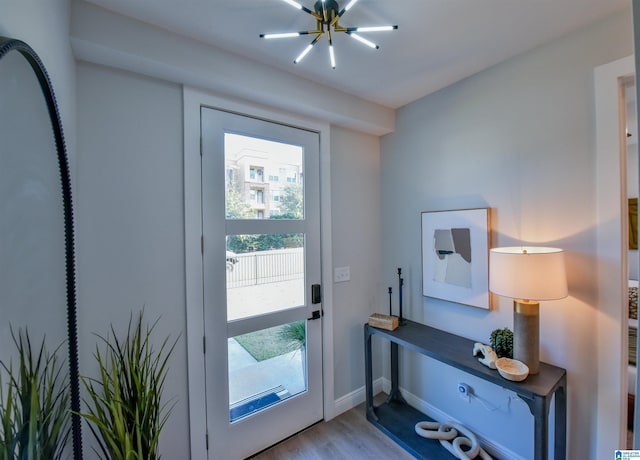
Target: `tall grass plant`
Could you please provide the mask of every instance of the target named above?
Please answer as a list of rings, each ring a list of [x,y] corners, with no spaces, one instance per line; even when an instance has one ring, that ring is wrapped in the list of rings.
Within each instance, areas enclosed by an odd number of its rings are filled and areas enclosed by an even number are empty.
[[[168,337],[163,340],[159,349],[154,350],[151,338],[158,321],[149,326],[144,324],[142,311],[136,321],[131,316],[126,336],[119,339],[112,325],[110,337],[98,336],[103,346],[102,351],[98,343],[94,355],[99,367],[99,375],[95,378],[85,377],[81,378],[88,395],[85,402],[88,407],[88,412],[81,414],[89,423],[89,427],[98,445],[94,450],[99,458],[106,460],[159,460],[158,443],[160,434],[174,405],[161,401],[168,369],[168,360],[178,340],[170,343]]]
[[[28,331],[18,333],[17,337],[11,329],[12,340],[17,348],[19,363],[15,370],[12,363],[0,362],[0,460],[55,460],[63,458],[70,435],[70,418],[69,405],[70,391],[68,381],[56,356],[60,346],[51,355],[47,352],[44,338],[38,350],[33,350]]]

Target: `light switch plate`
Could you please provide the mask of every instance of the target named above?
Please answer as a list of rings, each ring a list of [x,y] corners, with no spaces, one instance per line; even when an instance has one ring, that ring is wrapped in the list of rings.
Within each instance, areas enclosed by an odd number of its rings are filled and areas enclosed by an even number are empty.
[[[334,282],[337,283],[345,282],[350,281],[350,267],[346,266],[348,267],[340,267],[334,268]]]

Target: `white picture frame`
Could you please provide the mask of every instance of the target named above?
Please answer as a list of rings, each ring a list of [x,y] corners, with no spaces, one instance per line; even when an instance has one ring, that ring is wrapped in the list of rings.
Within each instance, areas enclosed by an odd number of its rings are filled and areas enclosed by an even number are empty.
[[[490,208],[421,212],[422,228],[422,260],[423,296],[430,297],[489,310],[491,306],[491,297],[488,286],[489,276],[488,264],[490,231],[489,226]]]

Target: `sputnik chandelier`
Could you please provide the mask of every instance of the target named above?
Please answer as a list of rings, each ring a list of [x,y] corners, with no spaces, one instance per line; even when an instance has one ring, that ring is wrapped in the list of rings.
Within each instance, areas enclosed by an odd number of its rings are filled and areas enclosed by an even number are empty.
[[[326,33],[329,46],[329,57],[332,68],[336,69],[336,62],[333,44],[332,33],[345,33],[368,47],[375,49],[379,49],[378,45],[358,34],[361,33],[387,31],[398,29],[397,25],[362,27],[341,27],[338,22],[343,15],[352,8],[358,0],[350,0],[346,7],[340,9],[336,0],[316,0],[313,11],[293,0],[282,0],[294,7],[307,13],[314,17],[316,21],[316,28],[312,30],[293,32],[261,34],[260,37],[266,39],[272,39],[291,38],[306,35],[316,35],[312,41],[295,59],[294,63],[300,63]]]

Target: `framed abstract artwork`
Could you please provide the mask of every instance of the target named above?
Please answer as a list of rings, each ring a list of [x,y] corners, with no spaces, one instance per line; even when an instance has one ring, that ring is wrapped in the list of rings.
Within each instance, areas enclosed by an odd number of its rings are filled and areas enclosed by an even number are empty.
[[[426,212],[422,212],[422,260],[423,296],[436,298],[485,309],[491,309],[491,298],[488,287],[489,223],[489,208]]]

